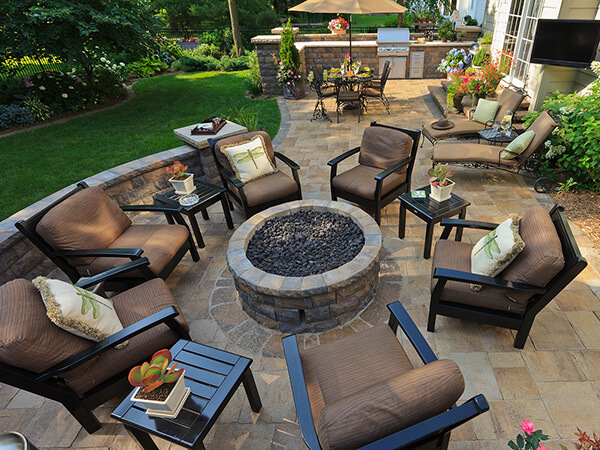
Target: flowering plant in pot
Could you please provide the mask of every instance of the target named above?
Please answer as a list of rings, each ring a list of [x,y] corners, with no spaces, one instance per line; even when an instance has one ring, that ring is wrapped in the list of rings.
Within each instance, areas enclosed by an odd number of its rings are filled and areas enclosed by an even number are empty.
[[[334,34],[345,34],[347,29],[349,28],[349,24],[344,18],[340,17],[333,19],[329,22],[328,27]]]
[[[189,168],[179,161],[175,161],[171,167],[167,167],[166,170],[171,177],[169,181],[175,189],[175,194],[188,194],[194,191],[195,187],[193,183],[193,174],[184,172]]]
[[[444,59],[442,59],[439,65],[437,70],[444,73],[449,74],[462,71],[467,68],[470,64],[470,59],[464,49],[458,49],[454,48],[447,53]]]
[[[431,191],[430,198],[440,202],[450,199],[452,189],[455,183],[448,178],[451,174],[451,166],[448,164],[437,163],[433,168],[429,169],[428,173],[430,176],[429,183],[430,181]]]
[[[299,99],[305,97],[304,82],[306,78],[306,71],[300,68],[302,64],[299,52],[295,45],[295,39],[292,25],[290,20],[288,19],[287,23],[283,25],[281,35],[281,42],[279,56],[279,61],[274,53],[273,60],[277,70],[277,80],[279,85],[283,87],[283,93],[285,98],[292,99]]]
[[[132,386],[137,387],[130,399],[147,407],[146,414],[162,414],[173,415],[177,413],[184,401],[189,391],[185,387],[183,374],[185,369],[176,369],[177,363],[169,367],[172,357],[170,350],[164,349],[156,352],[149,363],[145,361],[142,365],[131,368],[128,379]]]

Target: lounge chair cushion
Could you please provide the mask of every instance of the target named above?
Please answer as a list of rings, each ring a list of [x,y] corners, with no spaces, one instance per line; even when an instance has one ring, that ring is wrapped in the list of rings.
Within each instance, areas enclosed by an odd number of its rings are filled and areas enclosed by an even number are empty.
[[[22,279],[16,279],[0,286],[0,359],[3,363],[37,373],[43,372],[58,363],[92,345],[92,341],[80,338],[61,329],[48,320],[45,307],[39,292],[30,281]]]
[[[251,207],[263,204],[268,202],[273,201],[294,193],[298,191],[298,186],[294,179],[279,171],[266,177],[257,179],[244,185],[243,190],[246,197],[248,206]],[[235,186],[231,185],[234,192],[238,190]]]
[[[434,145],[433,154],[433,160],[436,162],[480,162],[498,164],[509,167],[513,167],[518,164],[518,160],[511,160],[501,159],[499,155],[503,148],[497,146],[473,143],[464,143],[442,143]]]
[[[119,207],[100,187],[89,187],[76,193],[48,211],[40,221],[36,228],[37,233],[56,250],[69,250],[102,249],[107,247],[131,225],[131,221]],[[73,265],[90,264],[95,258],[68,258]]]
[[[485,129],[485,125],[478,122],[471,121],[466,119],[458,119],[452,118],[452,122],[454,122],[454,127],[444,130],[435,129],[429,124],[424,124],[423,127],[424,133],[428,135],[433,140],[441,140],[453,137],[461,136],[476,135],[478,131]]]
[[[547,111],[543,111],[538,117],[530,126],[528,129],[534,131],[535,135],[523,155],[523,156],[528,157],[545,141],[550,134],[559,124],[559,123],[554,120]]]
[[[515,91],[509,88],[505,88],[502,92],[498,98],[499,107],[495,117],[493,121],[500,122],[507,111],[511,111],[513,113],[517,110],[523,99],[524,94]]]
[[[334,177],[331,184],[337,189],[353,194],[366,199],[375,200],[376,182],[374,178],[377,174],[381,173],[384,169],[365,165],[359,165]],[[405,182],[406,176],[405,174],[392,173],[383,180],[382,191],[383,196],[401,184]]]
[[[398,130],[392,129],[385,127],[368,127],[364,130],[359,157],[359,164],[378,168],[384,170],[397,163],[409,158],[412,149],[413,141],[409,135]],[[403,166],[396,171],[399,175],[404,175],[407,170],[407,166]]]
[[[528,210],[521,219],[519,232],[525,244],[525,248],[515,259],[500,275],[503,279],[538,286],[544,286],[562,270],[565,263],[560,239],[549,213],[540,207],[536,206]],[[507,297],[519,304],[525,305],[532,294],[517,293],[512,291],[506,293]]]
[[[499,102],[491,100],[480,99],[477,104],[477,106],[472,120],[480,123],[485,124],[493,122],[497,112],[500,106]]]
[[[317,425],[317,420],[323,408],[370,387],[386,381],[414,369],[397,338],[388,325],[380,325],[359,333],[315,347],[300,352],[314,424]]]
[[[514,159],[517,155],[521,155],[527,148],[535,136],[535,130],[529,130],[524,133],[520,135],[507,145],[507,147],[501,152],[500,157],[503,159]]]
[[[143,248],[143,254],[150,262],[149,268],[156,274],[160,274],[188,238],[189,234],[187,227],[180,225],[153,225],[149,224],[139,225],[132,225],[106,248]],[[128,262],[129,258],[97,257],[89,266],[77,266],[79,273],[85,276],[95,275]],[[134,272],[125,274],[127,276],[136,276]]]
[[[525,304],[516,303],[507,298],[502,289],[485,285],[478,293],[471,290],[468,283],[452,281],[448,281],[445,285],[440,298],[441,301],[450,302],[521,314],[525,311]],[[438,280],[433,277],[434,268],[443,268],[456,270],[471,273],[471,255],[473,244],[448,240],[440,240],[436,243],[433,256],[432,269],[431,290],[433,290]]]
[[[121,350],[111,349],[102,354],[89,365],[83,373],[72,374],[71,372],[65,374],[65,380],[68,386],[76,392],[80,394],[88,391],[103,381],[148,359],[158,350],[171,347],[178,339],[178,335],[165,324],[161,324],[130,339],[128,346]],[[115,308],[124,327],[131,325],[142,319],[171,306],[175,306],[181,314],[175,319],[189,330],[188,325],[169,289],[162,279],[156,278],[119,294],[113,297]]]
[[[39,290],[47,310],[47,316],[55,325],[79,337],[98,342],[123,329],[122,325],[111,300],[102,297],[94,293],[62,281],[39,276],[31,282]],[[126,346],[120,343],[121,348]]]
[[[471,273],[494,277],[505,269],[526,246],[519,235],[519,217],[515,214],[511,214],[509,218],[477,242],[472,250],[471,257]],[[482,286],[478,284],[470,284],[472,290],[477,291],[481,290]]]
[[[321,412],[317,422],[317,434],[323,449],[353,449],[370,443],[446,411],[457,401],[464,391],[464,379],[457,365],[452,360],[438,360],[429,364],[399,375],[350,395],[330,405],[325,406]]]
[[[247,183],[254,180],[272,174],[278,170],[273,164],[266,152],[266,148],[263,137],[260,134],[247,141],[221,146],[220,151],[226,156],[238,179],[244,183]]]

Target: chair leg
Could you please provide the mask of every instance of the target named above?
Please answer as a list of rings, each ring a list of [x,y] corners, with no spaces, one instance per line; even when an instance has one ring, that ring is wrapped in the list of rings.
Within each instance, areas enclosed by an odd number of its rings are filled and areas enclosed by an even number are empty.
[[[527,339],[534,320],[535,316],[531,317],[525,316],[522,323],[517,332],[514,343],[514,347],[519,349],[523,349]]]
[[[427,331],[432,332],[436,331],[435,330],[435,325],[437,313],[437,301],[432,298],[430,302],[430,306],[429,310],[428,321]]]
[[[381,211],[378,207],[375,212],[375,220],[378,225],[380,225],[381,219]]]
[[[61,403],[68,409],[71,414],[90,435],[101,428],[101,423],[91,411],[85,407],[82,403],[75,399],[69,399]]]

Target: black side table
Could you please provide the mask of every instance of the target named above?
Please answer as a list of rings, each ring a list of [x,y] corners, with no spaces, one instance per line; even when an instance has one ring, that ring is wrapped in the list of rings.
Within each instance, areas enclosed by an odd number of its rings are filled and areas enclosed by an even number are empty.
[[[255,412],[259,412],[262,405],[250,367],[252,360],[238,355],[185,340],[179,340],[171,350],[174,362],[179,362],[178,366],[185,369],[185,385],[192,390],[181,411],[176,418],[165,419],[146,415],[144,408],[129,399],[131,394],[111,413],[111,417],[123,422],[125,427],[145,450],[159,450],[149,434],[152,434],[186,448],[204,449],[203,440],[241,383],[243,383],[251,408]]]
[[[493,144],[501,144],[508,143],[515,139],[519,135],[511,128],[511,133],[508,137],[502,130],[495,130],[492,128],[487,129],[478,131],[479,139],[483,139]]]
[[[205,246],[195,215],[200,211],[204,220],[208,220],[209,218],[206,208],[221,200],[223,210],[228,228],[232,229],[234,228],[229,207],[229,202],[225,188],[207,183],[196,179],[194,183],[196,190],[192,193],[198,195],[199,200],[196,204],[189,206],[183,206],[182,213],[188,216],[193,231],[196,238],[197,243],[200,248],[204,248]],[[174,189],[161,194],[154,195],[154,199],[159,203],[177,206],[181,206],[179,201],[184,195],[176,194]]]
[[[443,219],[451,217],[458,214],[460,219],[466,218],[466,210],[470,203],[459,196],[455,194],[451,194],[451,198],[443,202],[438,202],[430,198],[431,187],[429,185],[418,189],[426,192],[426,198],[412,198],[410,191],[398,197],[400,201],[399,224],[399,230],[398,235],[401,240],[405,237],[406,217],[406,210],[408,210],[427,223],[423,257],[427,260],[430,256],[432,242],[434,225]],[[457,227],[456,232],[456,240],[459,241],[462,237],[462,227]]]

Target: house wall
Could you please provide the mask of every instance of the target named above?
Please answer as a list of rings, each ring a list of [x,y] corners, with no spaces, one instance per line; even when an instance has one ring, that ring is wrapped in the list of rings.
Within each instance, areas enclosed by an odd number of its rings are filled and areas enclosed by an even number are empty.
[[[484,20],[485,15],[486,11],[486,0],[457,0],[457,4],[456,6],[460,14],[461,18],[463,18],[467,15],[478,20],[478,24],[481,24]]]

